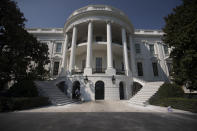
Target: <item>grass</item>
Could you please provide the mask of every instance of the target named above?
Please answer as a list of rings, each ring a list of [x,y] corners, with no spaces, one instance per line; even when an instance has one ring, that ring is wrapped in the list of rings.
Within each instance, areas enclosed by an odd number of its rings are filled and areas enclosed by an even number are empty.
[[[193,98],[188,98],[176,97],[173,97],[169,98],[163,98],[155,100],[150,100],[150,102],[149,100],[150,104],[160,106],[166,107],[171,106],[173,108],[183,110],[192,112],[197,113],[197,99]]]

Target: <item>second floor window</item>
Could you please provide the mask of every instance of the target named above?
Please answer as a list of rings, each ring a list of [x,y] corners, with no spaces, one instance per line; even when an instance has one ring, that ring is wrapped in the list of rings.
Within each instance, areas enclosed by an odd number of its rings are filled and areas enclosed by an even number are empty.
[[[121,66],[121,70],[124,71],[124,63],[122,61]]]
[[[162,46],[164,47],[164,51],[165,55],[168,55],[169,54],[168,50],[168,46],[166,45]]]
[[[155,62],[152,63],[153,71],[154,76],[158,76],[158,70],[157,63]]]
[[[96,57],[96,72],[98,73],[102,73],[102,57]]]
[[[102,41],[102,36],[96,36],[96,42]]]
[[[84,69],[86,64],[86,60],[82,60],[82,69]]]
[[[150,52],[153,56],[155,53],[154,49],[154,45],[152,44],[149,45]]]
[[[137,62],[138,75],[139,76],[143,76],[143,69],[142,62]]]
[[[59,53],[61,52],[62,43],[56,43],[56,52]]]
[[[135,44],[135,49],[137,54],[141,53],[140,44]]]

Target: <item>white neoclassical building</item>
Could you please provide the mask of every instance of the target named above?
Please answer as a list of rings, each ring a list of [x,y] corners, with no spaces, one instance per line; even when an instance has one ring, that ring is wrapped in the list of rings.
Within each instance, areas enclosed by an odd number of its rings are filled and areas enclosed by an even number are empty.
[[[73,12],[67,20],[63,28],[34,28],[28,29],[28,32],[36,36],[38,40],[48,45],[49,49],[49,57],[51,61],[47,67],[50,71],[50,75],[54,78],[58,77],[65,78],[67,86],[67,95],[73,98],[77,97],[75,93],[76,89],[80,90],[82,97],[86,100],[94,100],[98,99],[111,100],[129,99],[131,97],[133,89],[133,80],[136,79],[148,82],[159,81],[168,81],[171,67],[171,62],[169,58],[170,49],[163,43],[161,39],[163,35],[163,32],[159,30],[151,30],[135,29],[127,16],[120,10],[110,6],[102,5],[89,5]]]

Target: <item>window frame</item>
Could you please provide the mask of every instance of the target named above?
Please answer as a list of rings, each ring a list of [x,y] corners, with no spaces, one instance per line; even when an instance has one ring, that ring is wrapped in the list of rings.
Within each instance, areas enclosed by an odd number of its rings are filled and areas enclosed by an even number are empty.
[[[149,44],[149,50],[151,55],[154,55],[155,53],[155,48],[154,44]]]
[[[158,77],[159,76],[158,63],[156,62],[152,62],[152,68],[154,77]]]
[[[60,61],[54,61],[53,64],[53,76],[57,76],[59,73],[60,63]],[[55,63],[59,63],[58,65],[57,72],[56,73],[58,74],[54,74],[55,70]]]
[[[62,49],[63,43],[61,42],[56,42],[55,51],[55,53],[62,53]],[[61,45],[60,50],[61,51],[57,51],[59,43]]]
[[[139,43],[135,43],[135,52],[136,54],[140,54],[141,52],[141,47]]]
[[[137,72],[138,72],[138,75],[139,77],[143,77],[144,76],[144,71],[143,71],[143,63],[139,61],[139,62],[137,62]],[[139,66],[140,65],[140,66]],[[140,68],[141,67],[141,68]],[[140,70],[141,69],[141,70]]]

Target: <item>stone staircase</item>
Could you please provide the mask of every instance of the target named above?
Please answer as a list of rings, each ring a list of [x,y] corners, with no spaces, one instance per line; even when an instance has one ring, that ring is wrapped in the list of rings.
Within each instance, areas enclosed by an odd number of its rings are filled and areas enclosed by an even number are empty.
[[[75,103],[79,103],[79,100],[73,100],[70,98],[69,98],[62,92],[56,87],[56,84],[58,80],[53,80],[51,81],[35,81],[35,83],[38,88],[40,93],[45,96],[49,97],[49,100],[53,103],[51,104],[56,105],[58,106],[70,104]]]
[[[160,87],[164,82],[147,82],[142,84],[144,85],[143,86],[141,90],[128,101],[129,104],[139,105],[144,106],[148,104],[148,100],[157,92]]]

